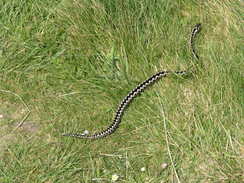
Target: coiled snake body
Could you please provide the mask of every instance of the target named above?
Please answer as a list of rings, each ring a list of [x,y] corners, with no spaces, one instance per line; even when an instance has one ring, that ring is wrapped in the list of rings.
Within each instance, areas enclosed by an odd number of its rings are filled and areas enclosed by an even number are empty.
[[[105,137],[114,133],[119,126],[120,123],[124,112],[126,107],[130,104],[132,100],[146,88],[153,83],[161,78],[166,76],[171,73],[179,75],[184,75],[188,73],[190,71],[160,71],[149,78],[140,84],[138,86],[128,93],[126,97],[124,97],[117,110],[112,124],[106,129],[100,132],[98,132],[92,135],[88,135],[87,133],[73,133],[63,134],[63,136],[67,136],[80,138],[87,139],[96,139]],[[192,53],[196,59],[200,59],[196,52],[194,46],[194,40],[196,36],[197,33],[200,32],[201,28],[201,24],[196,24],[192,30],[190,38],[190,46]]]

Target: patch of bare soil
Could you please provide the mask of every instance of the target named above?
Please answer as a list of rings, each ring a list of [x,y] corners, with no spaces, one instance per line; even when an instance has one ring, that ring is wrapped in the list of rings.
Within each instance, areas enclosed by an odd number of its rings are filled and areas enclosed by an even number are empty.
[[[18,122],[11,125],[6,125],[0,126],[0,156],[1,158],[1,154],[8,148],[8,146],[13,144],[18,143],[19,135],[24,134],[29,134],[34,135],[39,131],[39,127],[36,123],[27,121],[23,123],[22,124],[20,127]]]

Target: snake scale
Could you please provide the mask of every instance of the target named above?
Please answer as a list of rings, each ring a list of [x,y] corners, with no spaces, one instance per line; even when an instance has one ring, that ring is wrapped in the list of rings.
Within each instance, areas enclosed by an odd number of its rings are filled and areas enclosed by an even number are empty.
[[[106,129],[100,132],[95,133],[91,135],[89,135],[87,130],[82,133],[73,133],[63,134],[63,136],[67,136],[79,138],[88,139],[97,139],[105,137],[115,132],[119,126],[120,123],[124,112],[126,107],[131,103],[134,98],[150,85],[161,78],[168,76],[170,74],[184,75],[191,71],[161,71],[153,75],[143,82],[141,83],[135,88],[127,94],[119,105],[117,111],[116,111],[114,119],[110,126]],[[196,24],[192,30],[190,38],[190,48],[194,57],[199,60],[199,57],[196,52],[194,45],[194,41],[197,34],[198,33],[200,32],[201,28],[201,24]]]

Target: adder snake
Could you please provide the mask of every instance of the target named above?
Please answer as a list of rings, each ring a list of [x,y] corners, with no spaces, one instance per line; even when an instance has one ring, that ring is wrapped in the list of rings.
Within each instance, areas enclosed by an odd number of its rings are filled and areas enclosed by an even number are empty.
[[[119,105],[117,111],[116,111],[114,119],[110,126],[106,129],[100,132],[90,135],[87,132],[87,130],[82,133],[73,133],[63,134],[63,136],[68,136],[86,139],[97,139],[105,137],[115,132],[119,126],[120,123],[124,112],[126,107],[128,106],[137,95],[143,92],[143,90],[156,81],[163,77],[165,77],[169,75],[170,74],[184,75],[190,72],[191,71],[188,70],[184,71],[161,71],[153,75],[143,82],[141,83],[131,91],[127,94]],[[195,51],[194,42],[196,35],[200,32],[201,28],[201,24],[196,24],[192,30],[190,38],[190,48],[194,57],[199,60],[199,57]]]

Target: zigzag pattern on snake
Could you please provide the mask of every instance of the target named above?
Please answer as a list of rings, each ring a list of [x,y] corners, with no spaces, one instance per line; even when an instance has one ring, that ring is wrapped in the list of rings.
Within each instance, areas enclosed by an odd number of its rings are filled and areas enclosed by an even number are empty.
[[[88,139],[97,139],[105,137],[115,132],[119,126],[120,123],[125,109],[137,95],[143,92],[143,90],[153,83],[161,78],[166,76],[171,73],[179,75],[184,75],[188,73],[190,71],[160,71],[149,78],[140,84],[138,86],[128,93],[126,97],[124,97],[117,110],[113,121],[111,125],[106,129],[100,132],[98,132],[92,135],[87,135],[86,131],[82,133],[73,133],[63,134],[63,136],[67,136],[79,138]],[[197,33],[200,32],[201,28],[201,24],[196,24],[192,30],[190,38],[190,46],[192,53],[196,59],[200,59],[195,50],[194,44],[194,40],[196,36]]]

